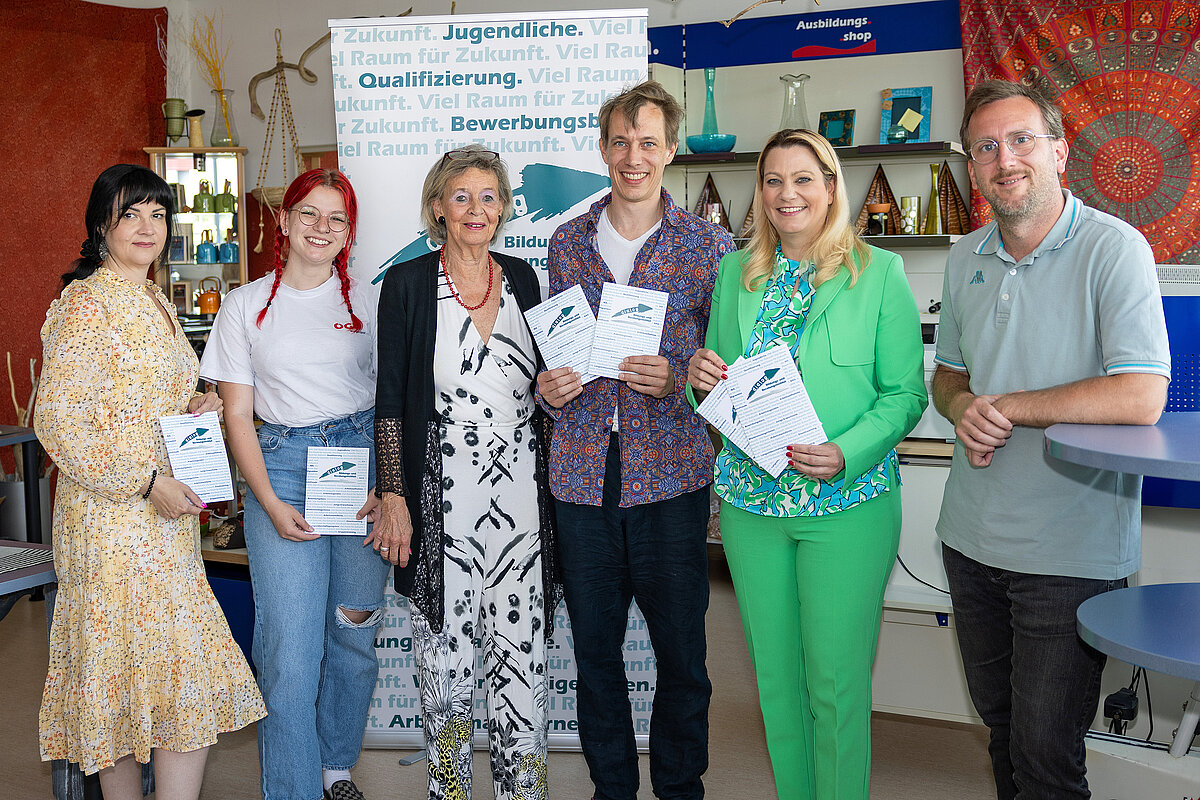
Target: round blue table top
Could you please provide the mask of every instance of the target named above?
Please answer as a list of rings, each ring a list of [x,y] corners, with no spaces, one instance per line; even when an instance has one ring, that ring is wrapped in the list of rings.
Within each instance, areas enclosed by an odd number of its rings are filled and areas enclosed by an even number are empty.
[[[1090,467],[1163,478],[1200,481],[1200,412],[1164,412],[1155,426],[1074,424],[1060,423],[1045,430],[1045,446],[1047,454],[1065,461]]]
[[[1094,648],[1131,664],[1174,676],[1200,681],[1200,582],[1146,585],[1116,590],[1092,597],[1081,604],[1077,612],[1077,629],[1081,638]]]

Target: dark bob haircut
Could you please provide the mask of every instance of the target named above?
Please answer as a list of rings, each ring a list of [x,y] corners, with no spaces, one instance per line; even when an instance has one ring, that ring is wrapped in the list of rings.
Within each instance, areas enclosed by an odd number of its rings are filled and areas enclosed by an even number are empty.
[[[163,250],[159,255],[160,262],[164,259],[173,233],[174,195],[169,185],[153,171],[143,165],[117,164],[103,171],[93,185],[85,214],[87,237],[81,245],[80,258],[72,262],[72,270],[62,275],[64,287],[73,281],[90,276],[102,263],[100,245],[104,242],[106,230],[131,207],[141,203],[160,204],[166,211],[166,237]]]

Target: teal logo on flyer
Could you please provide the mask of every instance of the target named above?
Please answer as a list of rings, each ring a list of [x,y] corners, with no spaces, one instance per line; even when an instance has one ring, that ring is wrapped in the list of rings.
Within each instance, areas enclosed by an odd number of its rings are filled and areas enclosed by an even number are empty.
[[[211,438],[204,435],[208,433],[209,429],[205,428],[197,428],[194,432],[187,435],[180,443],[179,448],[183,449],[194,443],[197,445],[210,443]]]
[[[612,316],[613,319],[632,314],[638,314],[648,312],[653,308],[645,304],[639,303],[638,305],[626,308],[616,312]]]
[[[352,478],[356,475],[347,471],[352,470],[356,465],[352,462],[342,462],[341,464],[330,468],[320,475],[318,481],[331,476],[335,476],[343,478]]]
[[[779,368],[770,368],[765,370],[762,376],[755,382],[747,395],[747,399],[753,396],[757,390],[767,385],[775,376],[779,372]]]
[[[549,327],[547,331],[547,336],[553,336],[556,330],[560,325],[578,318],[578,315],[571,316],[575,306],[565,306]]]

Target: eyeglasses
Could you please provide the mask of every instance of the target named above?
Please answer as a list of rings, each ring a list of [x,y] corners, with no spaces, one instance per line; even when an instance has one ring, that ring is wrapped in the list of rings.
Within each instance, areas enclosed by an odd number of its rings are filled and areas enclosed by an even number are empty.
[[[455,149],[445,153],[439,163],[439,167],[444,166],[447,161],[455,161],[476,158],[483,163],[489,164],[500,159],[499,153],[493,151],[480,149]]]
[[[1036,134],[1029,131],[1018,131],[1006,137],[1003,141],[1011,153],[1016,156],[1024,156],[1032,152],[1038,139],[1055,139],[1060,138],[1051,134]],[[969,151],[970,158],[976,163],[983,165],[989,164],[995,161],[999,154],[1000,142],[994,139],[980,139],[971,144]]]
[[[291,209],[298,214],[300,222],[309,228],[317,225],[323,215],[326,219],[329,230],[333,232],[341,232],[346,230],[350,224],[345,212],[336,211],[324,216],[319,210],[311,206],[303,206]]]

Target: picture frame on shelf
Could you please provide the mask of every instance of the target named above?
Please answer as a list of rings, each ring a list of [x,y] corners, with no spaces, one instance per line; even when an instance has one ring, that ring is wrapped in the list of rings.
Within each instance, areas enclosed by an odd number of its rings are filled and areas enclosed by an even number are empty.
[[[819,116],[818,133],[829,141],[832,146],[851,146],[853,142],[854,127],[856,111],[852,109],[835,111],[822,111]]]
[[[194,305],[192,283],[191,281],[179,280],[181,281],[172,281],[170,285],[170,298],[176,309],[178,314],[189,314],[193,312]]]
[[[190,263],[194,262],[194,249],[192,243],[193,232],[191,223],[183,223],[176,221],[173,226],[173,233],[168,250],[168,261],[173,264]]]
[[[178,264],[188,261],[188,255],[189,251],[185,244],[185,237],[178,235],[172,235],[168,252],[168,261],[172,264]]]
[[[910,132],[906,142],[929,142],[933,90],[931,85],[922,87],[892,88],[881,90],[881,120],[879,144],[889,144],[888,129],[895,125],[900,125]]]

